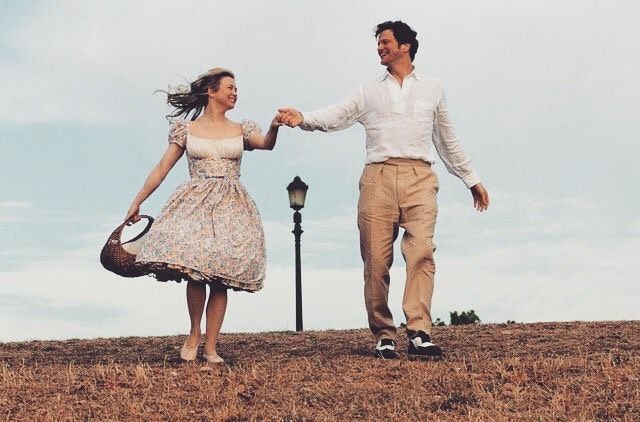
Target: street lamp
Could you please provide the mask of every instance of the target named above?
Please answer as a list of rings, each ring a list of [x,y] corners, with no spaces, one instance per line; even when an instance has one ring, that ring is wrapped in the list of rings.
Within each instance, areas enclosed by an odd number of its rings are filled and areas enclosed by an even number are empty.
[[[293,215],[294,228],[292,232],[295,237],[295,256],[296,278],[296,331],[303,331],[302,312],[301,277],[300,241],[300,237],[303,232],[301,228],[301,213],[299,212],[304,206],[308,185],[303,182],[297,175],[287,187],[289,198],[290,207],[295,211]]]

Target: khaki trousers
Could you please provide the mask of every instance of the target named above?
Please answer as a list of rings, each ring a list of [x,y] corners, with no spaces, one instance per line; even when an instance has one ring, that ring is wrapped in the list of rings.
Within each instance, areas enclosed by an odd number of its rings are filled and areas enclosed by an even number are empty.
[[[361,253],[364,265],[364,292],[369,326],[377,341],[383,338],[395,339],[396,330],[388,303],[388,296],[390,280],[389,272],[393,259],[393,245],[401,226],[404,230],[401,242],[401,250],[406,263],[406,280],[402,305],[407,325],[407,332],[410,336],[420,330],[430,334],[432,322],[430,310],[433,290],[435,267],[433,255],[434,249],[433,238],[437,212],[436,196],[439,186],[437,177],[428,163],[420,160],[394,158],[384,162],[366,165],[360,180],[360,195],[358,205],[358,225],[360,233]]]

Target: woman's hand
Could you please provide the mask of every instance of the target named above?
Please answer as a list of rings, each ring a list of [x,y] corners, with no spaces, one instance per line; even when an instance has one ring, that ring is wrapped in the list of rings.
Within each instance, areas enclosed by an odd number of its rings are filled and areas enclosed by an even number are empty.
[[[132,225],[140,220],[139,214],[140,206],[160,185],[168,173],[184,153],[184,148],[173,142],[169,144],[165,153],[158,164],[152,169],[139,193],[135,197],[129,209],[125,218],[126,225]]]
[[[292,108],[285,107],[278,109],[280,115],[281,113],[280,121],[288,126],[293,128],[298,126],[304,122],[304,118],[302,114],[299,110]]]
[[[251,132],[247,137],[248,143],[253,149],[264,150],[271,150],[274,148],[277,138],[279,128],[284,124],[282,113],[278,112],[271,121],[268,132],[264,134],[257,133],[257,131]]]
[[[129,226],[137,222],[141,219],[139,215],[140,207],[136,204],[132,204],[129,210],[128,211],[124,221],[128,223],[126,224]]]
[[[276,129],[283,125],[284,125],[283,118],[283,113],[278,112],[272,120],[270,126],[272,128]]]

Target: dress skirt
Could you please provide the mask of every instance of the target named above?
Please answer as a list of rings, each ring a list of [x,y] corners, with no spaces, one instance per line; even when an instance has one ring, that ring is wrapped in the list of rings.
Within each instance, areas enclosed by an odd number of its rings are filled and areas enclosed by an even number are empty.
[[[191,179],[177,188],[156,218],[141,247],[136,262],[147,270],[159,281],[173,280],[179,282],[183,280],[209,282],[233,289],[253,292],[262,289],[265,276],[266,258],[264,233],[259,213],[256,206],[239,179],[240,159],[218,159],[190,160]]]

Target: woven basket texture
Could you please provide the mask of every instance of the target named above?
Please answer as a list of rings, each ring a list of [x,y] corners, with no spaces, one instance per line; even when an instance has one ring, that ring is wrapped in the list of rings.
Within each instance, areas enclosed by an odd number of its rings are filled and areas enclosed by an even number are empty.
[[[135,263],[136,255],[129,253],[123,248],[123,244],[131,243],[143,237],[150,229],[154,219],[146,215],[139,215],[143,219],[148,219],[147,224],[142,232],[132,239],[126,242],[122,243],[121,239],[122,231],[128,222],[124,222],[113,231],[102,249],[100,256],[100,261],[103,267],[109,271],[124,277],[137,277],[150,274],[143,266]]]

